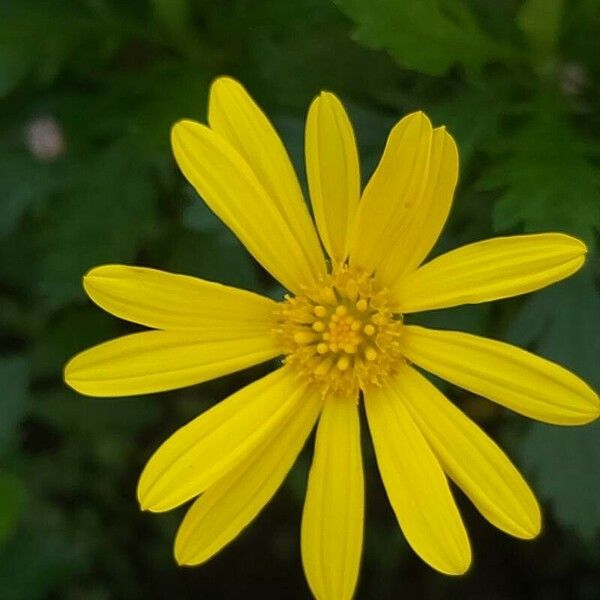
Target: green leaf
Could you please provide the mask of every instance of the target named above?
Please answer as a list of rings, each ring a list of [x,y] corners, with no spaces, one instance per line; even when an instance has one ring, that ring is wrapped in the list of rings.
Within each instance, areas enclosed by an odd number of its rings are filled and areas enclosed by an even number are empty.
[[[526,231],[533,232],[549,230],[560,230],[580,236],[590,244],[594,244],[594,230],[600,226],[600,174],[590,161],[589,156],[591,145],[571,126],[566,117],[555,107],[543,103],[535,107],[535,113],[524,125],[513,134],[508,143],[508,155],[485,174],[480,183],[481,187],[491,189],[502,188],[503,192],[495,206],[494,215],[494,229],[500,232],[523,226]]]
[[[67,311],[63,311],[51,321],[45,324],[43,335],[36,336],[30,356],[32,378],[61,378],[62,369],[67,360],[77,353],[92,345],[105,341],[115,336],[115,332],[118,321],[90,302],[85,306],[70,307]]]
[[[556,518],[562,525],[575,531],[584,541],[591,542],[600,533],[600,505],[597,491],[600,487],[600,422],[589,425],[575,428],[561,428],[549,425],[535,424],[528,433],[518,449],[519,463],[530,476],[534,488],[542,499],[550,505]]]
[[[429,311],[411,315],[407,315],[406,322],[432,328],[460,330],[476,334],[485,334],[489,318],[490,309],[489,305],[483,304],[481,305],[466,305],[448,309]]]
[[[205,202],[198,197],[191,187],[186,187],[186,195],[190,196],[192,199],[183,210],[182,218],[182,222],[185,227],[193,231],[204,233],[212,232],[223,229],[225,227],[214,213],[210,210]]]
[[[445,125],[450,133],[455,139],[459,148],[461,181],[465,178],[465,167],[469,167],[472,159],[476,153],[481,151],[487,146],[488,140],[496,136],[502,107],[500,100],[494,94],[498,92],[491,83],[481,88],[471,87],[462,89],[450,97],[430,102],[427,108],[436,125]]]
[[[25,489],[21,480],[14,475],[5,471],[0,471],[0,546],[4,544],[14,531],[18,519],[22,511],[25,500]]]
[[[360,0],[335,0],[336,4],[357,24],[355,39],[371,48],[387,50],[398,63],[408,68],[432,75],[442,75],[455,65],[460,64],[470,71],[478,71],[483,65],[500,57],[504,52],[482,29],[466,5],[460,0],[373,0],[367,3]]]
[[[65,436],[64,444],[69,451],[92,452],[101,444],[105,444],[107,439],[123,438],[129,443],[134,442],[134,436],[140,431],[157,421],[159,405],[149,397],[107,398],[97,398],[80,396],[62,384],[35,395],[35,404],[34,415]],[[127,468],[124,464],[120,468]]]
[[[220,223],[219,228],[210,232],[200,233],[181,231],[169,241],[169,248],[161,252],[169,252],[169,258],[161,262],[166,270],[199,277],[210,280],[255,291],[262,291],[263,287],[258,280],[258,267],[242,244]]]
[[[4,2],[0,4],[0,98],[11,92],[28,74],[33,73],[37,82],[44,84],[50,83],[58,76],[70,56],[77,51],[80,45],[94,36],[94,22],[75,5],[59,0],[51,0],[41,3],[30,0],[20,0],[16,2]]]
[[[0,413],[2,417],[0,421],[0,454],[10,449],[17,439],[18,427],[28,408],[27,397],[28,375],[28,365],[24,358],[16,356],[0,358],[0,380],[2,387],[2,393],[0,397]]]
[[[1,38],[2,34],[0,32],[0,98],[4,97],[15,88],[27,74],[33,64],[33,57],[20,51],[16,44]]]
[[[192,21],[190,6],[188,0],[152,0],[155,12],[158,19],[174,36],[183,39],[188,39],[193,36]]]
[[[87,270],[99,264],[112,262],[129,263],[133,261],[141,241],[149,235],[155,225],[156,209],[156,191],[151,179],[152,174],[149,165],[139,161],[134,148],[128,144],[117,142],[103,152],[73,164],[73,181],[69,189],[51,207],[43,220],[41,236],[43,269],[38,288],[49,307],[60,307],[73,299],[82,297],[81,278]]]
[[[31,298],[34,294],[37,286],[40,267],[38,248],[39,238],[39,232],[34,225],[17,229],[5,237],[0,237],[0,278],[4,286],[14,288],[26,294]]]
[[[73,544],[73,540],[68,538],[67,532],[57,530],[56,525],[50,523],[39,514],[28,517],[28,522],[19,527],[0,555],[0,588],[3,600],[41,600],[49,598],[59,585],[69,581],[81,567],[82,558]]]
[[[387,137],[396,120],[395,117],[377,112],[350,102],[344,102],[355,131],[359,152],[362,185],[365,186],[376,167],[381,157]]]
[[[0,181],[2,181],[2,199],[0,203],[0,239],[13,232],[30,207],[39,201],[46,198],[55,188],[54,179],[48,165],[41,164],[30,156],[23,153],[13,152],[0,152]]]
[[[124,127],[129,138],[145,156],[162,160],[171,155],[170,146],[170,129],[176,121],[185,118],[205,121],[209,80],[205,72],[195,64],[162,60],[137,73],[133,80],[126,72],[111,79],[110,83],[114,88],[114,106],[107,112],[113,119],[118,114],[119,122],[116,127]]]
[[[550,54],[554,49],[558,41],[558,37],[561,20],[564,10],[564,0],[527,0],[522,6],[517,16],[517,22],[521,29],[527,36],[533,49],[541,54],[546,55]]]
[[[536,423],[529,428],[519,447],[520,463],[531,476],[534,487],[542,498],[550,504],[559,522],[573,529],[584,539],[589,541],[600,532],[600,504],[597,499],[600,486],[600,423],[578,427],[559,427]],[[600,296],[590,269],[586,269],[573,278],[534,295],[523,307],[507,333],[512,342],[528,346],[533,345],[540,354],[565,366],[584,378],[596,389],[600,389],[600,372],[597,367],[600,349]]]

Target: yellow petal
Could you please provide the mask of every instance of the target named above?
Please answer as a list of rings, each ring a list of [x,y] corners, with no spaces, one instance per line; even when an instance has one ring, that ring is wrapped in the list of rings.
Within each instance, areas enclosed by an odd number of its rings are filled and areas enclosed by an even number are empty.
[[[190,333],[175,331],[147,331],[114,339],[91,348],[73,357],[65,366],[64,375],[66,383],[79,393],[91,396],[126,396],[170,390],[199,383],[258,364],[278,355],[280,351],[272,335],[267,333],[253,337],[215,341],[208,341]]]
[[[443,127],[433,130],[429,163],[424,190],[420,196],[416,195],[407,205],[402,232],[393,243],[378,270],[378,277],[392,287],[405,275],[418,267],[433,247],[439,236],[449,214],[458,177],[458,151],[454,140]]]
[[[173,274],[153,269],[120,265],[105,265],[91,269],[84,278],[84,288],[92,300],[105,310],[120,318],[153,328],[193,332],[206,341],[252,337],[267,333],[272,329],[274,321],[273,314],[277,305],[274,301],[250,292],[184,275]]]
[[[432,567],[443,573],[455,575],[464,573],[470,565],[471,555],[469,541],[446,478],[436,457],[399,396],[393,387],[387,386],[383,388],[375,388],[365,393],[365,406],[379,470],[390,501],[405,537],[415,552]]]
[[[468,418],[424,377],[405,364],[392,385],[437,456],[444,470],[472,501],[485,518],[502,530],[516,537],[528,539],[537,536],[541,527],[540,509],[533,493],[523,478],[502,450],[474,423]]]
[[[247,386],[216,405],[177,431],[162,444],[149,460],[138,482],[138,499],[143,509],[158,512],[169,510],[200,494],[236,467],[266,439],[275,435],[296,412],[306,396],[304,386],[299,385],[296,374],[284,367]]]
[[[318,425],[313,462],[310,471],[301,527],[301,546],[304,569],[312,592],[318,600],[348,600],[353,596],[359,570],[363,536],[364,504],[364,485],[360,441],[360,429],[357,403],[355,398],[329,398],[325,403]]]
[[[433,330],[415,326],[405,326],[401,340],[402,350],[408,359],[430,372],[452,383],[496,402],[526,416],[549,423],[565,425],[574,425],[588,423],[600,415],[600,400],[595,392],[584,382],[572,373],[558,365],[512,345],[461,332]]]
[[[305,240],[300,234],[309,235],[294,218],[289,216],[268,194],[254,172],[239,152],[223,137],[208,127],[192,121],[181,121],[173,127],[171,139],[175,158],[184,175],[202,197],[209,207],[237,236],[259,263],[292,292],[298,293],[307,285],[314,285],[325,272],[325,265],[322,253],[319,260],[315,259],[312,252],[308,252]]]
[[[348,236],[354,220],[360,197],[360,174],[357,148],[352,126],[341,102],[335,95],[323,91],[312,103],[308,113],[306,125],[305,147],[307,175],[312,205],[318,230],[325,249],[334,260],[341,262],[346,257]]]
[[[423,113],[419,112],[404,117],[391,131],[382,157],[375,171],[365,189],[358,210],[356,223],[350,244],[350,262],[378,275],[390,260],[390,253],[397,254],[403,244],[403,239],[410,225],[410,218],[417,208],[427,189],[433,133],[430,121]],[[394,281],[382,280],[387,286]]]
[[[297,457],[315,423],[322,405],[321,394],[309,393],[302,398],[288,421],[281,426],[272,437],[267,438],[236,467],[204,492],[189,509],[177,533],[174,551],[178,564],[194,565],[202,563],[210,558],[238,535],[258,514],[270,500],[280,486]]]
[[[271,123],[240,83],[228,77],[220,77],[213,82],[210,93],[208,117],[210,128],[224,138],[237,151],[253,172],[274,208],[280,213],[290,232],[301,249],[305,260],[308,264],[313,275],[317,276],[325,274],[325,266],[322,251],[296,175],[283,143]]]
[[[583,266],[587,246],[575,238],[559,233],[548,233],[495,238],[467,245],[439,256],[402,279],[392,291],[398,310],[406,313],[489,301],[531,292],[569,276]]]

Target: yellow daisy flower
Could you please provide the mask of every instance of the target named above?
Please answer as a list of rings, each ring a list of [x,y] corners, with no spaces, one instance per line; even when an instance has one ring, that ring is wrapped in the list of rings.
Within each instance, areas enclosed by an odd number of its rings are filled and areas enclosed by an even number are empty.
[[[407,115],[392,130],[377,168],[361,195],[358,155],[352,126],[338,98],[324,91],[311,104],[306,123],[306,164],[315,228],[285,148],[272,125],[238,82],[220,77],[211,88],[207,126],[189,120],[176,123],[171,134],[174,153],[182,172],[216,215],[236,234],[257,261],[291,292],[280,302],[216,283],[145,268],[111,265],[94,268],[84,278],[85,291],[100,307],[119,317],[154,329],[106,342],[75,356],[65,367],[65,381],[79,393],[95,396],[123,396],[163,391],[199,383],[284,355],[282,366],[211,408],[173,434],[151,457],[139,480],[138,497],[143,510],[164,512],[195,498],[176,535],[174,556],[181,565],[201,564],[230,542],[253,520],[278,489],[318,420],[315,447],[302,519],[301,545],[304,568],[312,592],[319,600],[344,600],[354,595],[363,543],[364,485],[360,441],[359,401],[362,396],[381,476],[402,532],[416,553],[439,572],[464,574],[472,560],[469,541],[448,482],[448,476],[494,526],[518,538],[532,538],[540,532],[540,507],[526,482],[500,448],[422,375],[415,366],[531,418],[554,424],[575,425],[590,422],[600,414],[600,398],[584,381],[558,365],[511,345],[462,332],[430,329],[404,323],[403,314],[495,300],[533,291],[569,276],[582,266],[587,249],[581,241],[559,233],[500,237],[467,245],[422,264],[438,237],[449,212],[458,174],[457,146],[444,127],[434,128],[422,112]]]

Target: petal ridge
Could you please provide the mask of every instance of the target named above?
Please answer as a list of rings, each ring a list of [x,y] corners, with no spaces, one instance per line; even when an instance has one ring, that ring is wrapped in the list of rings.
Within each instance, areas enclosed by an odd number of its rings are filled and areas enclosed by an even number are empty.
[[[405,364],[393,385],[439,459],[444,470],[467,495],[486,519],[505,532],[520,538],[529,539],[539,534],[541,526],[541,513],[536,498],[525,480],[506,455],[485,433],[431,383],[410,366]]]
[[[401,339],[402,351],[409,360],[424,369],[456,385],[494,401],[514,411],[534,419],[554,424],[569,425],[585,424],[597,418],[600,413],[600,400],[595,392],[579,377],[557,364],[510,344],[458,331],[439,330],[410,325],[406,325]]]
[[[235,538],[263,509],[280,487],[314,426],[323,401],[319,394],[307,393],[299,403],[293,416],[277,431],[258,446],[236,467],[210,487],[198,498],[186,514],[177,532],[174,549],[176,559],[179,564],[198,565],[209,559]]]
[[[255,173],[235,148],[222,136],[208,127],[193,121],[179,121],[173,128],[171,136],[173,151],[178,164],[184,175],[212,210],[236,235],[258,262],[289,290],[298,294],[306,285],[314,285],[325,273],[325,265],[322,253],[317,261],[307,255],[294,230],[295,221],[284,216],[279,208],[268,195]]]
[[[362,464],[358,407],[355,398],[334,398],[326,399],[319,421],[313,462],[310,470],[301,528],[301,544],[303,567],[312,592],[320,600],[350,600],[353,595],[358,575],[362,550],[364,511],[364,480]]]
[[[263,188],[266,194],[282,217],[288,223],[290,233],[300,247],[313,275],[317,279],[325,273],[324,260],[316,231],[303,196],[299,182],[286,149],[276,130],[266,115],[248,93],[242,84],[230,77],[218,77],[212,84],[209,96],[208,119],[210,128],[224,138],[240,155],[253,172]]]
[[[347,248],[360,197],[360,169],[354,132],[350,121],[341,101],[331,92],[322,92],[313,100],[307,115],[305,135],[305,146],[306,168],[312,206],[318,230],[324,246],[330,257],[337,262],[343,261],[347,254]]]
[[[248,385],[212,407],[179,429],[156,450],[144,468],[138,484],[138,499],[143,509],[158,512],[167,511],[200,494],[236,467],[266,439],[281,429],[295,413],[305,394],[305,386],[298,386],[296,375],[285,366]]]
[[[554,283],[571,275],[584,264],[587,248],[580,240],[561,233],[544,233],[492,238],[466,245],[441,255],[401,279],[392,292],[398,311],[407,313],[490,301],[527,293]]]
[[[364,394],[366,412],[379,470],[389,499],[401,529],[412,548],[424,561],[442,573],[456,575],[464,573],[469,567],[471,560],[471,551],[468,537],[445,475],[432,449],[392,386],[369,390]]]
[[[261,363],[282,353],[272,335],[266,335],[235,339],[208,341],[180,331],[146,331],[116,338],[88,349],[76,355],[64,366],[64,381],[76,391],[85,395],[100,397],[128,396],[169,390],[196,384]]]
[[[408,115],[398,122],[389,134],[382,157],[363,193],[356,218],[356,225],[353,229],[349,255],[351,263],[377,275],[384,267],[391,251],[397,244],[398,240],[410,225],[408,217],[412,211],[412,204],[418,201],[424,191],[430,166],[431,147],[433,132],[431,124],[425,113],[419,112]],[[389,286],[392,282],[384,279],[384,283]]]
[[[214,340],[241,337],[250,337],[260,334],[266,334],[273,326],[276,303],[270,299],[255,293],[190,276],[170,273],[154,269],[121,265],[104,265],[91,269],[84,277],[83,283],[86,293],[97,305],[117,317],[152,328],[193,332],[207,340]]]

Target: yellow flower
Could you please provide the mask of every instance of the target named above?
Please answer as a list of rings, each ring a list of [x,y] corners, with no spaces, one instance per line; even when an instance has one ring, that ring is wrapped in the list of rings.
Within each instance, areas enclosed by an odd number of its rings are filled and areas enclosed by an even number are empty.
[[[154,329],[107,342],[75,356],[65,367],[65,381],[80,393],[95,396],[120,396],[156,392],[195,384],[284,355],[281,368],[232,395],[174,433],[151,457],[140,478],[138,492],[141,508],[161,513],[197,497],[179,528],[174,546],[177,562],[190,565],[205,562],[242,531],[277,491],[317,421],[318,426],[301,527],[302,562],[313,594],[321,600],[344,600],[354,595],[363,541],[364,489],[358,400],[362,397],[382,479],[402,531],[416,553],[439,572],[463,574],[471,562],[470,544],[446,477],[455,482],[493,525],[514,536],[527,539],[540,533],[539,505],[526,482],[499,447],[421,374],[415,366],[529,417],[554,424],[575,425],[590,422],[600,414],[600,398],[582,380],[558,365],[510,345],[461,332],[429,329],[404,323],[403,316],[418,311],[478,303],[530,292],[569,276],[582,266],[587,248],[577,239],[558,233],[495,238],[464,246],[420,266],[436,241],[449,213],[458,174],[458,156],[454,141],[443,127],[434,128],[422,112],[407,115],[392,129],[379,165],[361,195],[358,156],[352,127],[339,99],[325,91],[312,102],[306,122],[306,165],[316,231],[285,148],[271,124],[238,82],[222,77],[212,85],[207,126],[184,120],[174,126],[171,141],[180,169],[210,207],[241,240],[257,261],[291,292],[280,302],[220,284],[144,268],[110,265],[94,268],[84,277],[84,288],[93,301],[113,315]]]

